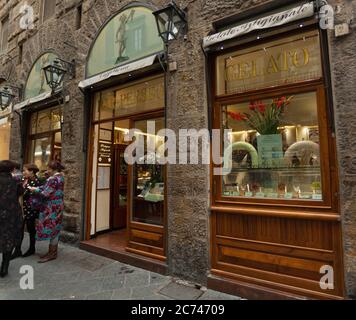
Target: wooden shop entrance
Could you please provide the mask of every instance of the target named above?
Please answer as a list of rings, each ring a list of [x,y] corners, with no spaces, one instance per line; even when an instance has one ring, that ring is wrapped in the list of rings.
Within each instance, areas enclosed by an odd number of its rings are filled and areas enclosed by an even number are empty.
[[[87,180],[86,223],[87,228],[85,239],[81,244],[81,248],[125,262],[147,268],[161,273],[165,272],[165,254],[166,248],[165,237],[165,167],[155,163],[147,165],[145,160],[151,156],[147,151],[147,144],[154,145],[157,149],[165,140],[155,133],[164,128],[164,82],[161,74],[131,83],[97,92],[93,94],[92,105],[92,123],[90,133],[88,156]],[[125,159],[125,153],[133,138],[144,140],[145,152],[140,164],[136,163],[129,165]],[[156,127],[154,132],[148,131],[148,121]],[[136,129],[135,133],[130,137],[129,129]]]

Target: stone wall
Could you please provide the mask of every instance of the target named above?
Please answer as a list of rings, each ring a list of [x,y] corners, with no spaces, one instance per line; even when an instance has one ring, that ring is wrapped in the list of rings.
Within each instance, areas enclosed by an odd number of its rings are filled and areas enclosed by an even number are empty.
[[[42,24],[39,17],[40,1],[0,0],[0,19],[10,13],[10,26],[8,56],[0,57],[2,61],[1,71],[14,69],[8,82],[24,85],[29,71],[38,56],[46,50],[54,50],[60,57],[68,60],[75,59],[77,67],[76,79],[66,81],[66,91],[71,100],[64,107],[63,150],[63,162],[66,167],[65,218],[65,230],[63,234],[65,240],[76,242],[80,236],[82,217],[82,189],[84,181],[83,126],[83,96],[76,85],[85,77],[85,63],[92,43],[101,27],[111,16],[131,1],[113,0],[57,0],[56,17]],[[205,59],[201,47],[201,39],[211,31],[213,21],[241,12],[269,1],[265,0],[185,0],[176,2],[187,9],[189,28],[186,39],[181,37],[169,45],[170,58],[177,62],[178,70],[167,75],[168,100],[167,105],[167,126],[176,131],[181,128],[208,128],[208,106],[205,73]],[[209,268],[209,166],[180,166],[168,166],[167,172],[168,212],[168,266],[171,274],[202,283],[206,283],[206,274]],[[356,51],[353,31],[350,35],[338,39],[329,31],[330,52],[333,85],[340,178],[341,209],[343,220],[345,251],[345,268],[347,291],[349,295],[356,295],[356,143],[352,136],[356,131],[355,101]],[[35,15],[33,30],[21,30],[19,22],[21,17],[19,10],[25,2],[33,6]],[[20,160],[19,120],[15,114],[12,124],[11,158]],[[333,5],[342,4],[344,9],[336,16],[341,22],[355,12],[356,1],[347,0],[339,1],[330,1]],[[83,6],[81,27],[76,30],[76,7],[81,1]],[[158,8],[169,2],[168,0],[142,1]],[[23,45],[23,59],[19,61],[19,44]]]
[[[351,34],[337,38],[334,35],[333,31],[329,31],[329,40],[332,84],[333,88],[335,121],[339,171],[341,210],[343,226],[344,258],[346,291],[348,295],[356,298],[356,141],[355,137],[356,129],[356,98],[355,94],[356,82],[356,44],[355,40],[356,16],[356,2],[351,0],[347,1],[336,1],[328,1],[334,7],[340,4],[340,12],[335,11],[335,24],[343,23],[353,19],[351,23]]]

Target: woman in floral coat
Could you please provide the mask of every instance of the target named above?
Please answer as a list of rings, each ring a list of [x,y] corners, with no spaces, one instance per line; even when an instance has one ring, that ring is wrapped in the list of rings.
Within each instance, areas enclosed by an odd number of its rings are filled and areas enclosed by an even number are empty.
[[[19,201],[19,196],[21,196],[23,192],[22,184],[15,180],[12,176],[12,174],[15,168],[15,164],[11,161],[0,161],[0,251],[3,255],[1,266],[0,277],[5,277],[8,273],[11,255],[13,248],[21,242],[22,234],[22,225],[23,221],[22,216],[22,212]]]
[[[24,220],[22,232],[22,239],[23,241],[24,233],[25,225],[26,225],[30,240],[30,246],[26,253],[22,255],[21,248],[21,244],[18,245],[12,255],[11,259],[14,259],[20,256],[25,257],[31,256],[35,253],[36,231],[35,222],[39,215],[39,208],[40,200],[38,196],[29,191],[28,187],[39,187],[41,184],[37,174],[39,171],[38,167],[34,164],[27,164],[23,166],[23,185],[24,189],[23,202],[23,208]]]
[[[64,182],[64,176],[62,172],[65,168],[57,161],[51,161],[48,165],[47,174],[48,172],[49,177],[44,185],[37,188],[29,187],[28,189],[41,197],[42,201],[38,220],[36,225],[37,235],[37,241],[50,240],[49,249],[48,253],[40,258],[39,263],[43,263],[57,258],[57,253],[59,236],[62,226],[64,204],[63,200]]]

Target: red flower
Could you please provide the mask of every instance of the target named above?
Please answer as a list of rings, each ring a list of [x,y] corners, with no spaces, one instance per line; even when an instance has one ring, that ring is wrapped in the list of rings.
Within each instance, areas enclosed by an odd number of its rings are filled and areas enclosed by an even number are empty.
[[[280,98],[277,104],[277,108],[281,108],[286,101],[286,97],[284,96]]]
[[[261,113],[264,113],[266,110],[266,105],[261,102],[258,104],[258,108]]]
[[[228,112],[228,115],[235,120],[240,121],[245,120],[247,119],[246,115],[240,113]]]
[[[250,102],[249,109],[253,111],[256,110],[256,106],[254,102]]]

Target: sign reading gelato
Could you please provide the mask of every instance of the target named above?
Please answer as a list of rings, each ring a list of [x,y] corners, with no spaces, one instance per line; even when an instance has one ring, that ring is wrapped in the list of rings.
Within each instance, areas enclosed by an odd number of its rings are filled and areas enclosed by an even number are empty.
[[[257,90],[262,88],[321,78],[322,73],[319,38],[318,32],[313,31],[296,36],[283,39],[271,42],[263,46],[259,45],[249,49],[222,56],[218,58],[218,77],[217,81],[219,94],[227,94],[238,93],[251,90]]]

